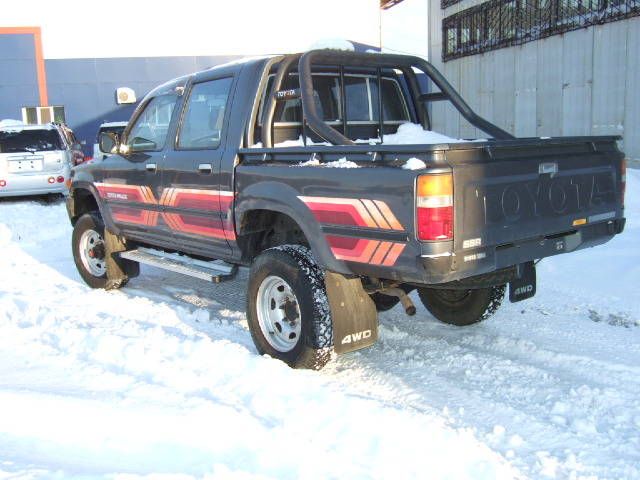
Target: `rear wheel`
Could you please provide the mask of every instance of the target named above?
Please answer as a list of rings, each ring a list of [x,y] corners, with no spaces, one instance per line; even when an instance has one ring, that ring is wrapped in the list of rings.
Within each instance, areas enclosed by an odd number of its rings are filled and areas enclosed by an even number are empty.
[[[466,326],[474,324],[488,318],[496,312],[503,300],[505,291],[505,285],[500,285],[487,288],[467,290],[422,288],[418,288],[418,294],[423,304],[435,318],[445,323],[458,326]]]
[[[247,292],[247,317],[250,331],[259,354],[267,354],[297,368],[321,369],[330,359],[332,350],[332,326],[322,270],[315,262],[309,250],[305,247],[294,245],[285,245],[267,250],[255,259],[251,268]]]

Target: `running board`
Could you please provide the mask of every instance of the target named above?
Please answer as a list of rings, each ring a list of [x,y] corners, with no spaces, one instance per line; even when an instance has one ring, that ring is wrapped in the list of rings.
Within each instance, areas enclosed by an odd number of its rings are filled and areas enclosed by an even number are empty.
[[[235,275],[237,271],[237,266],[223,262],[218,260],[210,262],[194,259],[187,256],[173,253],[169,253],[158,250],[141,247],[135,250],[124,251],[119,254],[121,258],[156,267],[166,270],[212,282],[219,283],[223,281],[232,279]]]

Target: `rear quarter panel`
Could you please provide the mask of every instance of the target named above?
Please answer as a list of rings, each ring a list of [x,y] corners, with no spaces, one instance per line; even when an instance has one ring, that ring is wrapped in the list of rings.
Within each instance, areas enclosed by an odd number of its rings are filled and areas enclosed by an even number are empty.
[[[266,209],[279,211],[293,218],[304,232],[317,259],[327,269],[341,273],[395,279],[400,279],[405,273],[415,277],[416,259],[420,254],[420,247],[414,236],[414,187],[416,172],[382,165],[361,164],[356,168],[333,168],[322,165],[304,166],[295,163],[274,162],[259,164],[240,164],[236,170],[236,197],[235,223],[240,226],[244,214],[253,209]],[[309,156],[299,159],[305,162]]]

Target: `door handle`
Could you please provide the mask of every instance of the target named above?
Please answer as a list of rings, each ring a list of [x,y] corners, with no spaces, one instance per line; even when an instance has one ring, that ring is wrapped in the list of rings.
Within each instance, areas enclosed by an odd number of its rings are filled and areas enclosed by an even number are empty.
[[[212,171],[212,164],[207,163],[203,163],[198,165],[198,170],[203,173],[211,173]]]
[[[157,165],[154,163],[147,163],[146,166],[146,170],[150,172],[156,172],[157,168]]]

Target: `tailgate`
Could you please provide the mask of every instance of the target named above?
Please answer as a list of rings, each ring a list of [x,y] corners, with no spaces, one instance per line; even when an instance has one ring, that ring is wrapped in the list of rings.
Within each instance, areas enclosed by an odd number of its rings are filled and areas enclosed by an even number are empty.
[[[446,158],[453,167],[455,219],[454,250],[459,251],[467,248],[509,245],[523,240],[539,238],[573,231],[584,225],[608,221],[622,216],[620,174],[622,157],[613,140],[599,143],[585,141],[567,144],[555,144],[541,140],[525,145],[497,145],[484,148],[484,161],[465,161],[465,157],[470,160],[469,151],[449,151]]]

